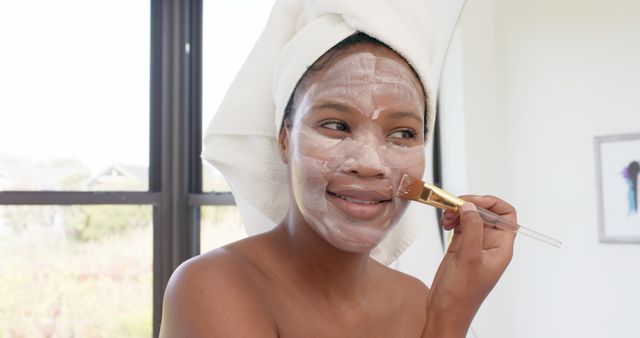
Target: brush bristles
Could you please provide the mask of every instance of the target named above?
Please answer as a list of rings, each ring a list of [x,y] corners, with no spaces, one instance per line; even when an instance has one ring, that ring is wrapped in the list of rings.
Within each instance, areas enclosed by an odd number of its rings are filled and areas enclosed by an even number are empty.
[[[418,200],[424,188],[424,182],[411,176],[404,174],[402,178],[398,189],[396,193],[397,197],[408,200]]]

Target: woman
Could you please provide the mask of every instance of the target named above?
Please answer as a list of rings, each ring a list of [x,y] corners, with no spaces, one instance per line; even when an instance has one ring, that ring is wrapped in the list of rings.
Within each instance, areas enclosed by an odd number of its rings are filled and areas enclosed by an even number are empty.
[[[363,33],[356,33],[338,43],[317,59],[297,82],[287,101],[277,138],[278,153],[287,170],[290,197],[287,214],[274,229],[191,259],[180,266],[171,278],[165,296],[161,336],[166,337],[464,337],[474,315],[483,300],[495,284],[511,259],[514,235],[497,229],[485,228],[474,205],[486,208],[515,222],[515,209],[495,197],[463,196],[467,202],[459,214],[445,213],[441,224],[447,229],[454,229],[454,237],[430,289],[417,279],[382,265],[370,257],[370,253],[390,232],[408,204],[394,197],[402,173],[421,177],[425,164],[424,146],[431,117],[429,87],[405,58],[382,42]]]

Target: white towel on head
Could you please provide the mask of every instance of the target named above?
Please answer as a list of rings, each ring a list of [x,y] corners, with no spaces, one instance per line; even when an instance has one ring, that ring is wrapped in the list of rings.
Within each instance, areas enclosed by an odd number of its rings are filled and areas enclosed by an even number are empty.
[[[442,22],[433,12],[433,8],[430,0],[277,0],[262,34],[233,82],[205,134],[203,158],[220,170],[232,190],[248,234],[252,235],[268,230],[283,219],[289,207],[289,190],[285,167],[280,158],[277,147],[277,135],[287,103],[295,86],[308,67],[334,45],[358,31],[374,37],[390,46],[409,62],[420,78],[427,94],[427,126],[430,140],[433,128],[438,81],[445,48],[456,22]],[[385,239],[372,253],[373,257],[386,265],[397,258],[415,238],[423,226],[420,222],[407,222],[407,216],[412,212],[410,207],[407,213]],[[451,7],[453,13],[459,13],[464,0],[440,0],[457,2],[456,8]]]

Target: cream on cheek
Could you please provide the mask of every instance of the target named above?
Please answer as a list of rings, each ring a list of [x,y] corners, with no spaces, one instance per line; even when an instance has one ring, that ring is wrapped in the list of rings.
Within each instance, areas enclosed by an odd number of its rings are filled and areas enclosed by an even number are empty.
[[[388,62],[395,62],[397,68],[406,67],[394,60],[376,57],[368,53],[350,55],[332,66],[321,80],[310,87],[296,111],[290,138],[291,160],[290,166],[294,198],[302,214],[312,228],[331,244],[343,250],[357,252],[370,250],[381,241],[403,213],[407,202],[393,197],[403,173],[421,177],[424,166],[424,146],[405,147],[390,142],[376,122],[375,112],[386,108],[375,101],[382,96],[392,96],[402,103],[415,105],[420,109],[425,106],[415,99],[421,89],[403,79],[401,69],[390,69]],[[312,114],[311,105],[318,100],[327,98],[346,101],[358,107],[358,111],[368,119],[345,138],[332,138],[321,133],[318,126],[308,123],[308,114]],[[375,65],[385,64],[381,71]],[[344,61],[352,66],[345,68]]]

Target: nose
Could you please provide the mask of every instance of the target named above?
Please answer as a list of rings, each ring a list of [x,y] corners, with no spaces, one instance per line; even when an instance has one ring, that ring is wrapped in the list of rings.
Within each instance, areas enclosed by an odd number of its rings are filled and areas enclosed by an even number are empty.
[[[386,178],[391,174],[390,170],[381,157],[378,151],[368,144],[364,144],[363,146],[353,152],[351,157],[346,160],[343,165],[343,171],[353,175],[355,175],[366,178]]]

